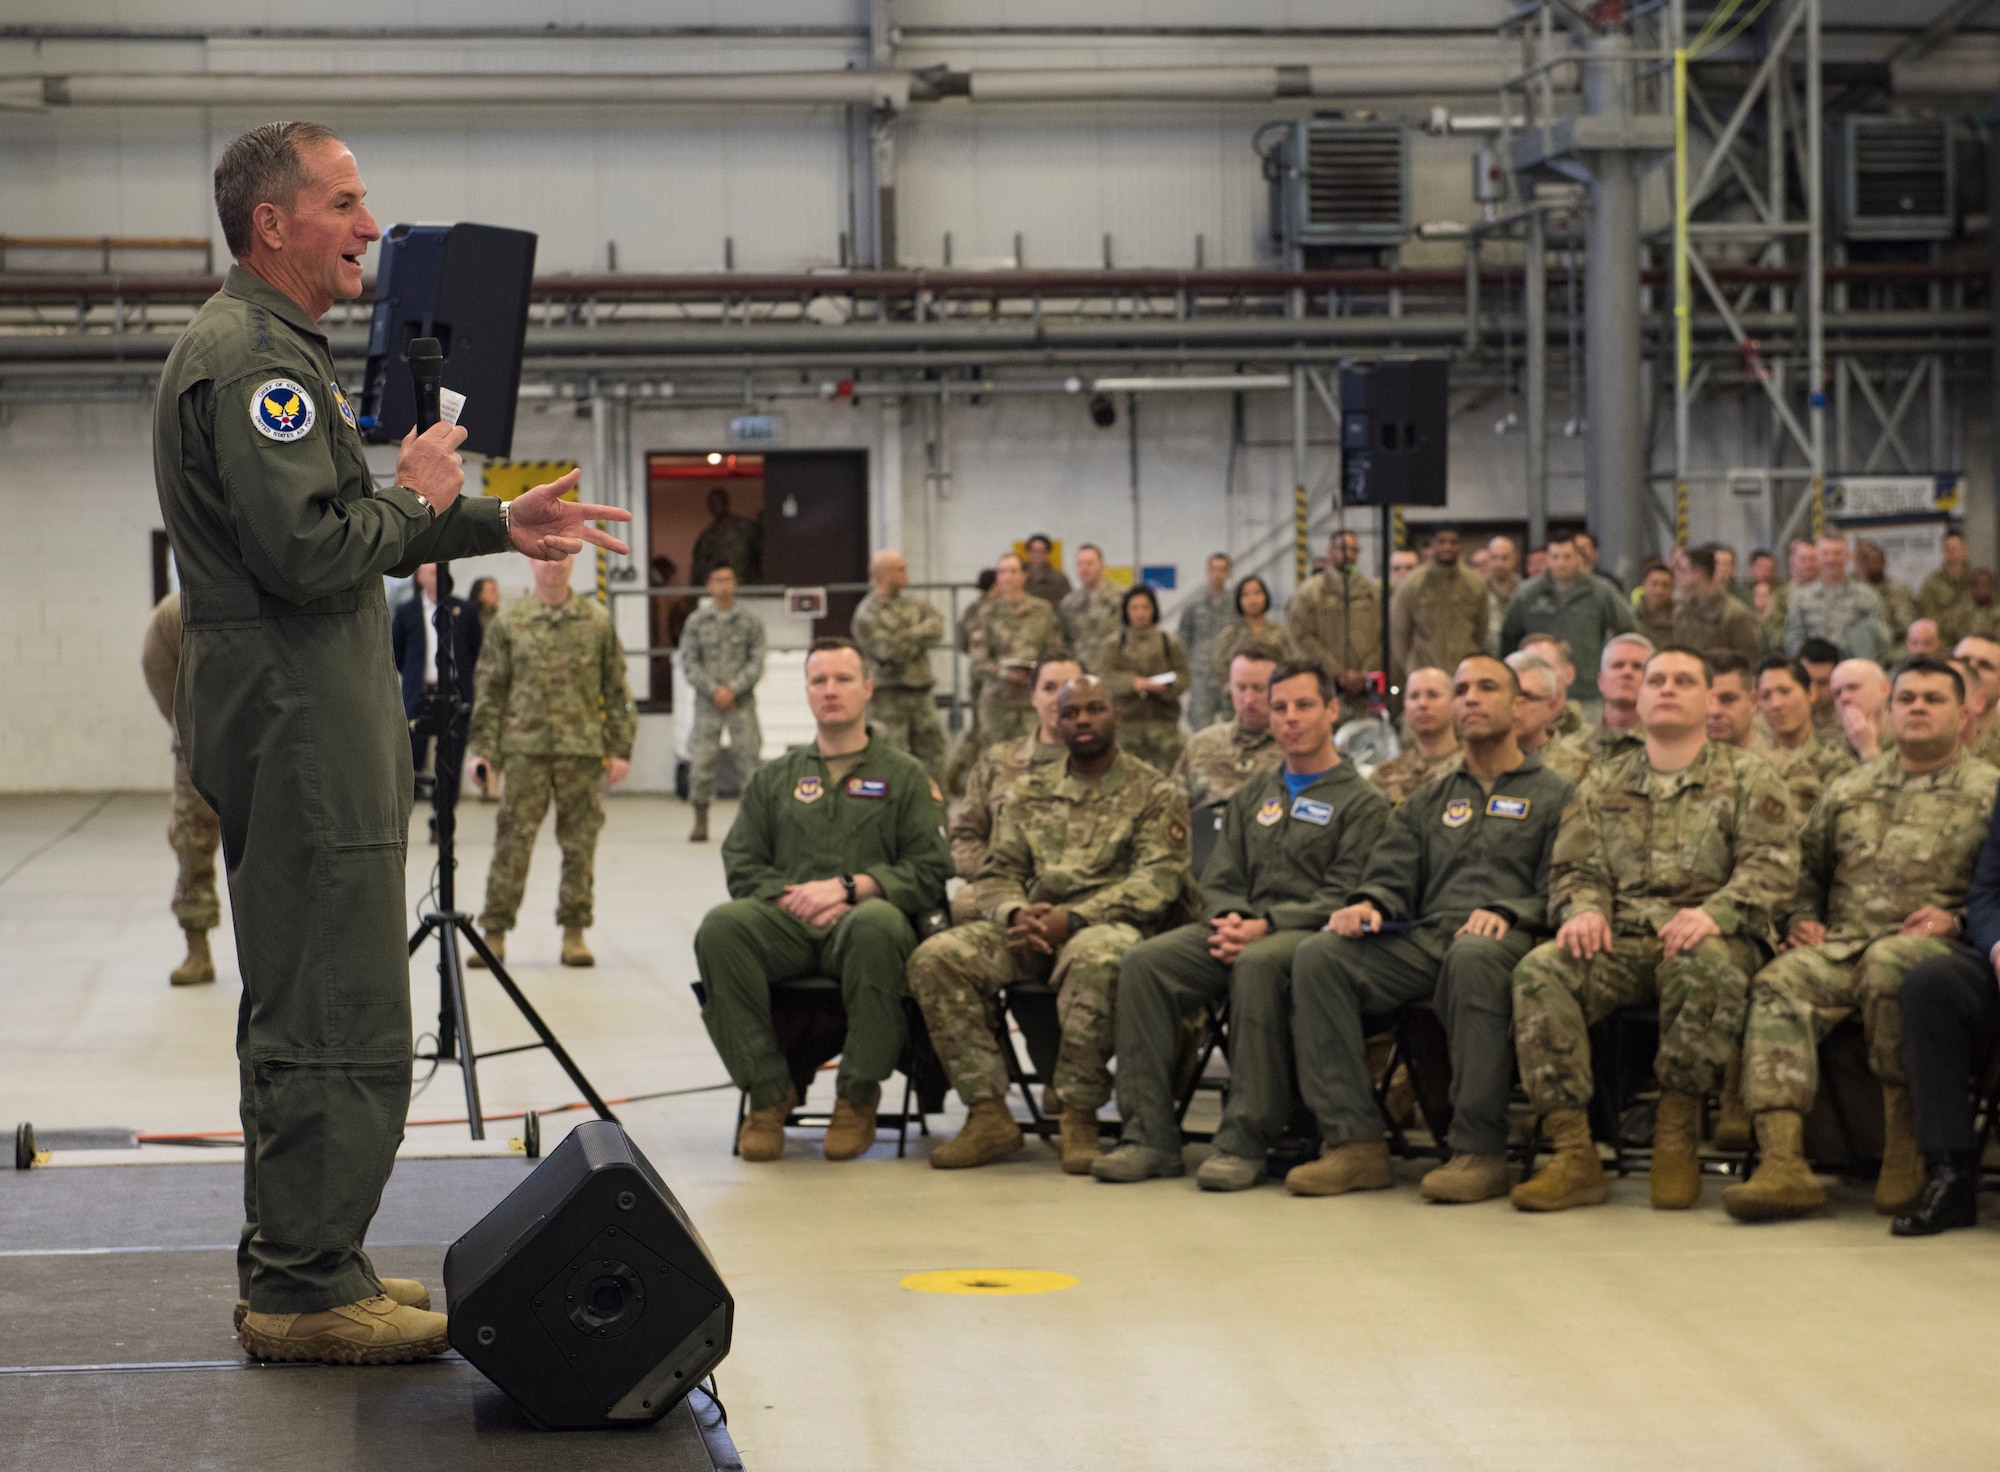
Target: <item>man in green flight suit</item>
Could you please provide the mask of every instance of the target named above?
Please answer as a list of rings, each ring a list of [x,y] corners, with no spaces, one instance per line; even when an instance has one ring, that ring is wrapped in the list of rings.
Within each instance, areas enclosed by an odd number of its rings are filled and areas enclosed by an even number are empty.
[[[811,645],[804,670],[817,738],[760,767],[747,786],[722,850],[731,900],[709,911],[695,937],[696,962],[708,994],[702,1018],[731,1078],[750,1098],[738,1146],[745,1162],[772,1161],[783,1153],[785,1121],[798,1099],[771,1022],[770,983],[823,972],[839,979],[848,1024],[836,1084],[836,1108],[823,1145],[828,1160],[854,1159],[873,1145],[881,1082],[894,1070],[904,1045],[904,966],[918,942],[911,920],[942,903],[951,867],[941,789],[915,758],[871,737],[865,715],[873,691],[862,652],[850,639],[820,638]]]
[[[460,429],[443,423],[403,441],[393,487],[375,491],[358,429],[318,322],[336,301],[360,294],[362,256],[378,234],[352,154],[324,126],[294,122],[259,126],[230,143],[215,171],[216,206],[236,265],[178,340],[161,375],[153,431],[157,492],[183,584],[183,645],[174,716],[194,784],[220,821],[243,986],[237,1037],[245,1150],[245,1219],[238,1256],[242,1344],[254,1358],[382,1364],[431,1356],[446,1349],[446,1324],[419,1283],[378,1278],[361,1245],[401,1142],[410,1089],[411,1028],[404,869],[413,776],[407,726],[393,674],[383,574],[409,575],[423,562],[514,549],[543,560],[578,552],[584,542],[626,550],[587,522],[630,519],[617,508],[560,502],[575,473],[515,499],[461,501]]]

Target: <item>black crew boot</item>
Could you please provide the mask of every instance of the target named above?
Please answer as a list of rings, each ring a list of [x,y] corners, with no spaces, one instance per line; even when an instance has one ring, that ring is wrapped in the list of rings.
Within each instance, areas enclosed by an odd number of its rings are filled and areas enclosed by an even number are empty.
[[[1917,1200],[1892,1222],[1892,1234],[1899,1237],[1926,1236],[1977,1225],[1979,1173],[1970,1151],[1927,1157],[1928,1176]]]

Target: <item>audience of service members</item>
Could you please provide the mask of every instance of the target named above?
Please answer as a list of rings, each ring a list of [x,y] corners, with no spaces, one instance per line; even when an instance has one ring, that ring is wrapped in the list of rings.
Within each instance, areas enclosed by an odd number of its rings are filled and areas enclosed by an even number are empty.
[[[1629,593],[1603,571],[1586,532],[1525,549],[1501,535],[1463,555],[1456,529],[1432,527],[1422,554],[1396,551],[1386,594],[1341,530],[1288,605],[1217,552],[1199,586],[1169,609],[1153,586],[1117,587],[1095,544],[1076,548],[1073,586],[1039,532],[995,562],[954,630],[883,550],[847,638],[816,639],[804,663],[814,740],[760,763],[764,625],[736,596],[761,559],[754,525],[720,504],[695,556],[708,596],[679,639],[693,710],[690,839],[705,840],[719,761],[736,759],[744,795],[720,851],[731,899],[703,919],[694,945],[709,1035],[746,1104],[737,1147],[746,1162],[778,1158],[799,1101],[772,1016],[772,983],[822,973],[838,980],[847,1017],[825,1157],[850,1160],[872,1145],[882,1083],[899,1065],[910,997],[968,1117],[930,1164],[977,1168],[1024,1148],[1009,1096],[1003,995],[1025,980],[1056,987],[1061,1046],[1046,1092],[1064,1172],[1125,1184],[1186,1173],[1177,1105],[1203,1018],[1226,1017],[1228,1087],[1200,1189],[1254,1188],[1290,1120],[1312,1118],[1319,1152],[1283,1178],[1302,1197],[1393,1187],[1378,1031],[1398,1009],[1427,1003],[1448,1040],[1450,1122],[1422,1196],[1550,1212],[1604,1202],[1607,1183],[1592,1125],[1592,1027],[1622,1008],[1658,1011],[1649,1189],[1656,1209],[1693,1208],[1702,1196],[1701,1138],[1755,1160],[1720,1205],[1744,1222],[1806,1215],[1826,1200],[1804,1148],[1825,1037],[1853,1017],[1883,1097],[1884,1145],[1874,1204],[1906,1236],[1975,1221],[1974,1076],[2000,1032],[2000,607],[1955,529],[1915,588],[1889,576],[1882,547],[1832,534],[1770,551],[1692,545],[1646,563]],[[625,776],[635,728],[622,655],[599,603],[569,594],[567,561],[537,564],[534,592],[503,606],[492,579],[473,584],[456,628],[473,778],[484,796],[504,791],[481,926],[496,955],[514,924],[536,828],[555,804],[565,964],[590,965],[591,868],[605,785]],[[175,985],[212,981],[215,825],[178,764],[170,838],[182,865],[173,904],[189,943]],[[406,710],[436,683],[436,601],[427,568],[392,626]],[[940,718],[931,655],[951,638],[971,662],[967,728],[952,749]],[[153,612],[143,664],[155,694],[171,689],[180,599],[172,594]],[[1401,752],[1369,767],[1342,755],[1344,723],[1389,710]],[[1509,1188],[1522,1099],[1541,1167]],[[1098,1114],[1115,1095],[1122,1128],[1105,1151]]]

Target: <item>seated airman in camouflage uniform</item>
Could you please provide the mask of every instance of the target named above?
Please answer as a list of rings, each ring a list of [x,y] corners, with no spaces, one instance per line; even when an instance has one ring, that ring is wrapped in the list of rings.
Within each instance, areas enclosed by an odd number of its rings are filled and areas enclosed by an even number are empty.
[[[1404,685],[1404,723],[1415,741],[1397,757],[1374,768],[1369,778],[1393,808],[1422,786],[1455,767],[1461,755],[1451,721],[1451,675],[1435,667],[1424,667],[1411,671]]]
[[[993,998],[1016,981],[1049,980],[1059,987],[1061,1042],[1053,1083],[1061,1104],[1062,1165],[1066,1173],[1085,1174],[1097,1154],[1097,1111],[1110,1095],[1116,980],[1122,955],[1144,938],[1186,918],[1190,906],[1189,833],[1186,805],[1168,779],[1117,747],[1117,713],[1102,682],[1087,675],[1065,685],[1059,698],[1059,724],[1069,759],[1029,772],[1000,808],[988,857],[973,885],[984,918],[925,940],[909,962],[909,985],[923,1011],[935,1049],[971,1115],[955,1139],[932,1152],[933,1167],[958,1168],[985,1164],[1019,1150],[1023,1135],[1005,1105],[1008,1077],[994,1032]]]
[[[1603,647],[1597,684],[1603,705],[1602,718],[1569,737],[1588,760],[1596,762],[1639,748],[1644,743],[1644,728],[1637,712],[1644,670],[1656,647],[1638,632],[1614,635]]]
[[[1655,1208],[1687,1208],[1699,1198],[1696,1134],[1699,1098],[1716,1087],[1741,1029],[1750,977],[1768,958],[1776,917],[1788,904],[1799,872],[1791,806],[1783,785],[1767,761],[1705,739],[1708,669],[1701,655],[1673,647],[1655,653],[1646,665],[1637,710],[1647,733],[1643,746],[1600,759],[1580,785],[1564,815],[1552,862],[1549,905],[1557,936],[1526,955],[1514,973],[1514,1028],[1522,1084],[1557,1152],[1546,1168],[1511,1193],[1517,1208],[1548,1211],[1604,1202],[1607,1191],[1585,1112],[1593,1095],[1589,1027],[1619,1007],[1658,1001],[1661,1026],[1654,1071],[1660,1084],[1650,1192]]]
[[[1797,819],[1802,827],[1828,782],[1855,769],[1854,759],[1844,747],[1821,743],[1814,729],[1810,674],[1800,662],[1782,654],[1772,654],[1759,662],[1755,671],[1757,707],[1772,737],[1762,753],[1773,765],[1790,790]]]
[[[991,746],[973,766],[967,778],[965,795],[952,809],[947,827],[955,873],[967,882],[952,898],[952,920],[963,925],[981,917],[973,881],[984,865],[999,807],[1028,772],[1066,759],[1068,754],[1057,725],[1057,699],[1063,687],[1083,673],[1081,666],[1067,654],[1047,658],[1037,667],[1032,701],[1040,724],[1037,731],[1021,738]]]
[[[938,781],[944,777],[946,742],[933,694],[934,680],[929,651],[944,641],[944,617],[926,600],[904,595],[908,577],[906,561],[898,551],[878,551],[870,562],[871,592],[856,609],[852,619],[853,636],[868,658],[874,687],[868,715],[870,727],[886,744],[915,756]]]
[[[1125,1123],[1120,1145],[1091,1166],[1098,1180],[1119,1183],[1184,1174],[1172,1095],[1180,1022],[1206,1002],[1230,998],[1230,1087],[1214,1152],[1198,1171],[1198,1184],[1205,1190],[1243,1190],[1265,1179],[1265,1155],[1285,1126],[1294,1098],[1291,1027],[1293,959],[1359,877],[1389,812],[1386,804],[1332,746],[1339,697],[1331,675],[1309,660],[1275,665],[1268,686],[1273,729],[1286,765],[1257,774],[1229,800],[1221,836],[1201,882],[1205,918],[1143,942],[1126,953],[1118,976],[1118,1097]]]
[[[1275,648],[1254,641],[1238,645],[1229,665],[1228,695],[1234,712],[1233,718],[1207,726],[1189,737],[1170,774],[1185,796],[1198,823],[1203,808],[1219,810],[1247,782],[1262,772],[1274,770],[1283,763],[1283,752],[1270,731],[1268,693],[1270,674],[1283,659]]]
[[[1555,666],[1539,654],[1525,648],[1507,656],[1505,662],[1515,673],[1520,690],[1513,733],[1522,754],[1535,754],[1543,766],[1573,783],[1580,782],[1591,761],[1574,743],[1556,735],[1553,727],[1564,709],[1560,676]]]
[[[1908,1207],[1922,1188],[1910,1095],[1903,1068],[1898,993],[1908,971],[1919,962],[1949,953],[1960,934],[1966,894],[1987,828],[2000,773],[1958,746],[1964,683],[1948,663],[1926,658],[1905,663],[1894,680],[1891,711],[1898,747],[1829,784],[1805,829],[1799,886],[1790,907],[1787,951],[1756,974],[1744,1045],[1744,1093],[1755,1118],[1762,1159],[1752,1179],[1724,1191],[1725,1210],[1742,1221],[1800,1216],[1822,1205],[1825,1196],[1800,1153],[1804,1116],[1812,1107],[1818,1084],[1817,1044],[1841,1018],[1858,1009],[1866,1031],[1871,1068],[1884,1087],[1886,1145],[1874,1200],[1878,1213],[1894,1216]]]

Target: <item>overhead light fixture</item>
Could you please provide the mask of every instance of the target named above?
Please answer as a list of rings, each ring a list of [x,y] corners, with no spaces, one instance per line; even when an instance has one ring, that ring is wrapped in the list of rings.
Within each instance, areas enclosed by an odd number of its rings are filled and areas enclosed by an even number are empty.
[[[723,459],[721,452],[709,452],[706,458],[708,463],[713,466],[722,464]]]
[[[1106,393],[1095,393],[1088,404],[1091,420],[1100,428],[1110,428],[1115,424],[1117,416],[1114,401]]]

